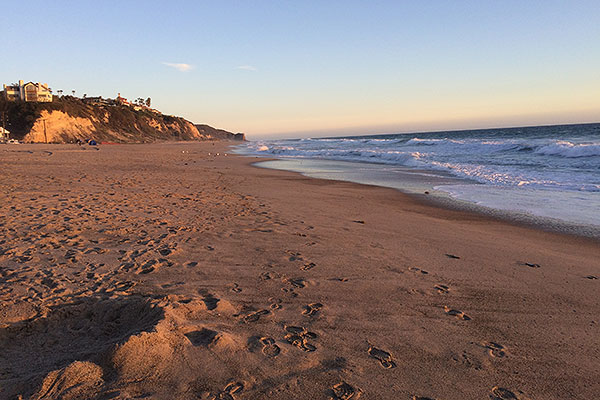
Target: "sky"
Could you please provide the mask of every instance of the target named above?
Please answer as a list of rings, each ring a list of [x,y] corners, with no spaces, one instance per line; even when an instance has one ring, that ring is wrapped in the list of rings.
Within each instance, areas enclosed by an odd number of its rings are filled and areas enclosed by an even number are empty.
[[[90,1],[12,1],[6,0],[0,29],[1,47],[0,80],[7,84],[21,80],[48,83],[51,89],[103,97],[151,98],[154,106],[163,112],[235,132],[245,132],[251,139],[424,131],[587,122],[600,122],[600,1],[509,0],[437,1],[324,1],[226,1]]]

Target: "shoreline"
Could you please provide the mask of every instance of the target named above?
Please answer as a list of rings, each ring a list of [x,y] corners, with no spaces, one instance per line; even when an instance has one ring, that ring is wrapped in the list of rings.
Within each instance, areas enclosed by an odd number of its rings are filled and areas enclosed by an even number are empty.
[[[257,158],[230,154],[231,142],[101,146],[99,151],[81,151],[75,146],[21,145],[17,152],[1,152],[0,210],[6,217],[0,242],[0,347],[0,397],[95,398],[209,399],[216,397],[242,399],[432,398],[480,399],[503,395],[522,400],[549,398],[591,399],[600,389],[600,320],[598,245],[594,240],[511,224],[468,212],[439,208],[391,188],[309,178],[298,173],[254,167]]]
[[[428,194],[407,189],[400,184],[396,185],[390,185],[362,182],[350,179],[339,179],[327,177],[320,177],[318,173],[312,173],[308,170],[303,171],[298,168],[284,168],[275,166],[265,165],[272,161],[280,162],[293,161],[307,161],[355,164],[350,162],[322,159],[298,159],[274,158],[236,153],[245,157],[254,157],[262,159],[251,164],[255,167],[272,169],[296,173],[306,177],[331,181],[348,182],[360,185],[392,189],[435,208],[440,208],[475,214],[495,220],[515,225],[548,232],[589,239],[595,241],[600,241],[600,226],[592,225],[584,225],[560,219],[534,215],[526,212],[514,210],[504,210],[478,204],[474,202],[453,197],[447,193],[429,185],[424,185],[421,189],[429,192]],[[467,180],[448,175],[448,180],[469,182]],[[419,173],[419,169],[406,167],[405,168]],[[435,171],[421,170],[425,172],[435,173]],[[379,164],[360,163],[370,165],[381,165]],[[446,185],[442,183],[437,186]]]

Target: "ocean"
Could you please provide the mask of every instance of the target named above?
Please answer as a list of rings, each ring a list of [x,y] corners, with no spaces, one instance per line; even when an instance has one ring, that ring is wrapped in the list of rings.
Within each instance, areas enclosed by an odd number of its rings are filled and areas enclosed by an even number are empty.
[[[342,137],[252,141],[244,145],[239,152],[280,159],[262,166],[292,170],[321,178],[345,180],[391,187],[410,192],[431,191],[435,194],[493,209],[552,219],[578,225],[600,227],[600,124],[581,124],[575,125],[546,126],[418,133],[411,133]]]

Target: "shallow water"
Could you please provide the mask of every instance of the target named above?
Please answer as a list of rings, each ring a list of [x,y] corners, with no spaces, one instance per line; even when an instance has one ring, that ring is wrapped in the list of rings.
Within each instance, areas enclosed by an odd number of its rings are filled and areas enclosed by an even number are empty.
[[[600,226],[600,124],[552,126],[427,133],[263,141],[249,142],[238,150],[243,153],[296,161],[291,164],[280,164],[279,168],[293,170],[328,179],[338,179],[397,188],[402,190],[417,192],[433,188],[454,198],[499,210],[512,211],[561,220],[571,223]],[[322,160],[346,161],[342,165]],[[300,160],[314,160],[310,164]]]

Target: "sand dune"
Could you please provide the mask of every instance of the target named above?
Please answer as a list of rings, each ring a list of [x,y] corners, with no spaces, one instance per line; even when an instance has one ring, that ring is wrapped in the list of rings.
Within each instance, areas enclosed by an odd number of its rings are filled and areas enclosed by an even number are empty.
[[[291,399],[592,399],[600,389],[600,279],[600,246],[592,240],[538,231],[461,212],[435,208],[392,190],[306,178],[296,174],[250,167],[251,159],[229,155],[226,145],[209,143],[104,146],[99,149],[65,145],[29,145],[0,147],[0,305],[0,398],[5,399]]]

